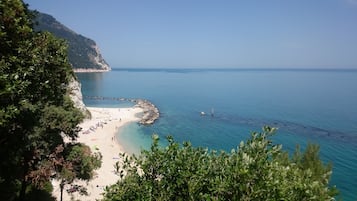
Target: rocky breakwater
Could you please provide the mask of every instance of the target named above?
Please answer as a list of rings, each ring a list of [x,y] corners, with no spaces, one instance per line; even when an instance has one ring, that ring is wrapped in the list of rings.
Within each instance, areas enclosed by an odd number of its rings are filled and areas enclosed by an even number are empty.
[[[108,100],[112,101],[129,102],[135,103],[134,107],[138,107],[143,109],[143,114],[140,121],[139,120],[139,124],[146,125],[150,125],[154,123],[160,116],[159,110],[158,109],[154,104],[147,100],[143,99],[120,98],[114,97],[93,96],[84,96],[85,99],[98,100]]]
[[[160,114],[158,108],[153,104],[150,101],[142,99],[134,99],[136,100],[132,100],[136,103],[135,107],[138,107],[143,109],[143,115],[139,123],[139,124],[146,125],[150,125],[152,124],[159,118]]]

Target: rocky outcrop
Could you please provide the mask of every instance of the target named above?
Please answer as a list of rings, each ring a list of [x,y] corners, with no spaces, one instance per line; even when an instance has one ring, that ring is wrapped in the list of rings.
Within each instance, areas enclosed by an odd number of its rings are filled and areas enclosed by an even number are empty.
[[[160,114],[158,108],[153,104],[150,101],[142,99],[135,99],[136,104],[135,107],[137,107],[142,108],[144,112],[142,117],[139,123],[143,125],[150,125],[152,124],[159,118]]]
[[[81,91],[81,84],[74,78],[73,77],[68,86],[69,95],[73,102],[75,107],[79,109],[85,116],[85,118],[90,118],[91,116],[89,111],[86,107],[83,101],[83,97]]]
[[[92,61],[100,66],[101,66],[100,69],[105,70],[109,70],[111,69],[102,56],[100,52],[99,48],[96,44],[91,47],[95,50],[95,54],[91,55],[88,55],[91,61]]]

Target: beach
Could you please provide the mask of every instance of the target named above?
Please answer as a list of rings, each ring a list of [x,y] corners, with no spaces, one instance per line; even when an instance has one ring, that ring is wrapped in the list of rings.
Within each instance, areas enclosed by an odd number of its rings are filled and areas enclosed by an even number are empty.
[[[129,108],[105,108],[87,107],[91,114],[91,119],[87,119],[79,125],[82,129],[77,140],[77,142],[83,143],[89,146],[93,152],[100,152],[102,156],[102,163],[101,168],[95,171],[96,173],[93,179],[87,183],[82,181],[77,181],[72,184],[76,184],[85,186],[89,195],[87,196],[81,195],[77,192],[70,194],[65,191],[70,188],[70,184],[65,186],[63,194],[63,200],[71,200],[71,196],[82,201],[86,200],[91,201],[102,198],[102,194],[104,191],[105,186],[113,184],[117,182],[119,178],[114,172],[114,165],[119,159],[119,153],[123,153],[124,151],[119,141],[116,140],[115,134],[118,132],[119,128],[128,123],[133,122],[139,122],[140,118],[137,116],[144,111],[143,108],[133,106]],[[58,181],[52,181],[54,189],[52,194],[60,201],[60,190]]]

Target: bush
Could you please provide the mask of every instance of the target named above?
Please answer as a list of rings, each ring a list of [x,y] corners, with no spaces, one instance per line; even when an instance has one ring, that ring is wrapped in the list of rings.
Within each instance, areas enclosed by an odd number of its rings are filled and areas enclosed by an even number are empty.
[[[282,151],[282,145],[273,145],[269,138],[274,132],[275,128],[265,127],[262,133],[252,133],[250,138],[246,143],[241,142],[237,149],[233,149],[230,153],[211,151],[199,147],[195,148],[186,142],[181,146],[168,136],[169,145],[163,149],[158,146],[159,138],[154,134],[153,143],[149,151],[143,151],[139,157],[122,154],[123,162],[117,164],[117,172],[123,178],[115,184],[107,188],[103,200],[300,200],[331,200],[336,193],[335,189],[328,188],[328,182],[331,172],[331,166],[324,166],[318,157],[313,158],[315,162],[309,164],[320,164],[321,166],[313,168],[307,165],[301,165],[303,161],[296,158],[304,158],[304,154],[297,153],[293,159],[289,159],[286,152]],[[314,153],[306,152],[305,154],[318,154],[318,150],[314,149]]]

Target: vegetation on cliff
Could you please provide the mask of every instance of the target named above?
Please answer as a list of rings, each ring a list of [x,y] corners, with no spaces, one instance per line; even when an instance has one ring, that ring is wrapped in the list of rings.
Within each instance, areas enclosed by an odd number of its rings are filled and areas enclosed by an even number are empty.
[[[0,200],[28,200],[33,197],[36,201],[41,197],[34,195],[51,186],[49,182],[52,178],[62,179],[68,184],[74,179],[88,179],[88,176],[82,177],[84,172],[89,173],[98,166],[99,156],[89,153],[87,149],[79,149],[84,155],[88,156],[93,163],[92,165],[84,165],[81,161],[68,156],[78,153],[78,149],[72,148],[85,146],[73,142],[65,143],[64,137],[75,140],[80,130],[77,125],[82,121],[83,115],[74,105],[68,95],[68,83],[73,78],[74,74],[67,56],[67,47],[64,41],[58,39],[48,32],[34,32],[33,27],[33,16],[21,0],[0,0],[0,154],[1,158],[0,165]],[[72,176],[70,181],[68,175]]]
[[[96,43],[92,40],[74,32],[59,22],[53,17],[50,15],[38,12],[37,11],[35,22],[35,29],[41,31],[47,31],[62,39],[66,40],[68,44],[68,52],[69,62],[72,64],[73,68],[89,69],[108,70],[110,69],[109,65],[105,61],[100,53]]]

